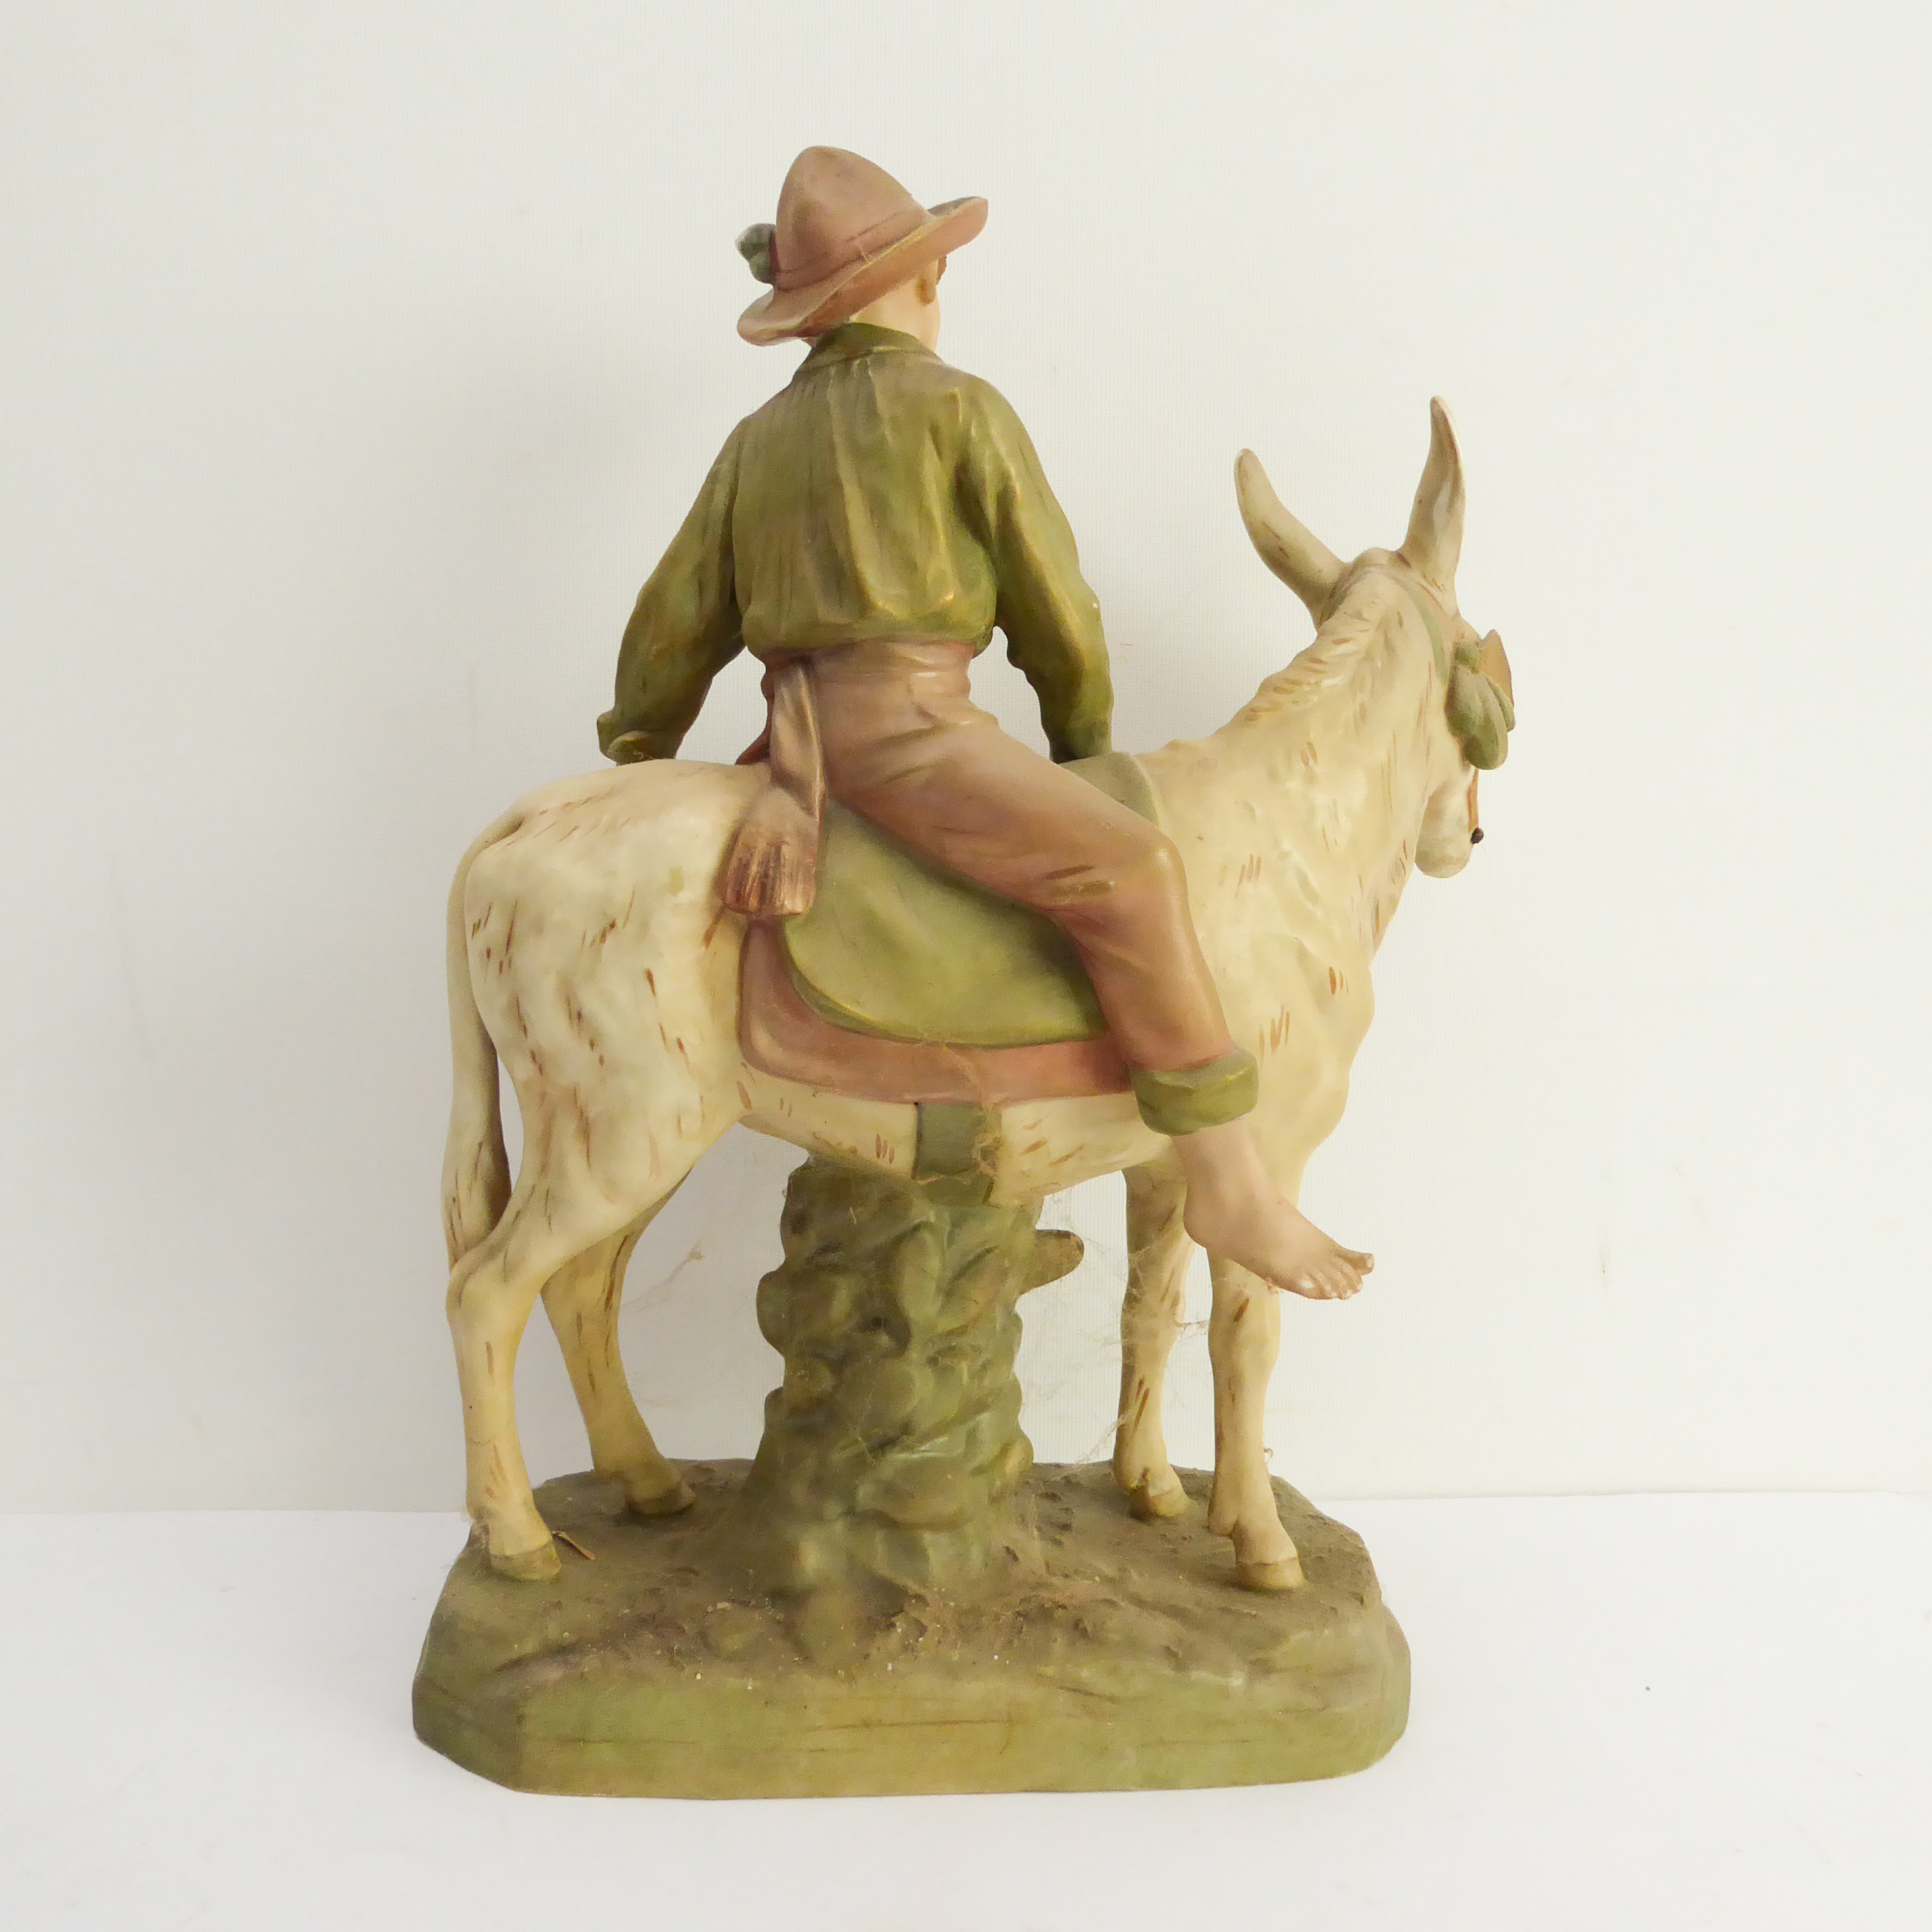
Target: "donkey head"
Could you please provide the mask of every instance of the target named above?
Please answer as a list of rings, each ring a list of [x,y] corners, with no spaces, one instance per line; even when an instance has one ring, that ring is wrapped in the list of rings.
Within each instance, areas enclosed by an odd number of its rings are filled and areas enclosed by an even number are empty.
[[[1442,781],[1431,787],[1418,844],[1416,863],[1426,874],[1443,877],[1460,871],[1483,836],[1477,815],[1477,773],[1502,764],[1515,720],[1509,662],[1496,632],[1480,636],[1457,609],[1454,580],[1462,542],[1465,510],[1464,474],[1453,424],[1445,404],[1438,398],[1431,402],[1431,443],[1403,542],[1396,552],[1372,548],[1346,566],[1283,506],[1253,452],[1244,450],[1237,461],[1237,490],[1244,524],[1263,562],[1306,604],[1319,628],[1366,579],[1378,577],[1394,590],[1386,614],[1396,619],[1406,610],[1420,619],[1428,634],[1443,686],[1448,751]]]

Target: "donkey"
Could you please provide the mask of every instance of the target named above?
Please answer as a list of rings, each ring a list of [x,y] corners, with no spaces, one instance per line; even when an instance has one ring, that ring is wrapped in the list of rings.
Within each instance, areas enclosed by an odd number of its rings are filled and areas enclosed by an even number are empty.
[[[729,841],[764,778],[755,769],[668,760],[618,767],[535,791],[487,829],[460,862],[448,903],[448,966],[454,1090],[444,1177],[448,1299],[466,1421],[468,1508],[497,1572],[534,1581],[556,1574],[559,1558],[532,1496],[515,1427],[512,1370],[524,1327],[540,1292],[566,1361],[598,1470],[615,1480],[634,1513],[668,1514],[692,1499],[635,1407],[619,1356],[617,1316],[628,1257],[651,1220],[719,1134],[736,1121],[830,1159],[907,1176],[915,1164],[914,1108],[774,1077],[742,1049],[738,1008],[745,922],[721,907],[716,886]],[[1141,759],[1184,864],[1195,918],[1233,1031],[1262,1069],[1254,1133],[1287,1198],[1342,1112],[1350,1066],[1372,1016],[1370,964],[1413,867],[1439,878],[1460,872],[1478,839],[1476,771],[1501,763],[1514,719],[1507,662],[1493,632],[1482,640],[1457,611],[1454,586],[1465,514],[1462,462],[1448,411],[1436,401],[1428,458],[1403,544],[1342,563],[1283,508],[1250,452],[1236,466],[1244,521],[1261,556],[1309,607],[1316,640],[1210,738],[1170,745]],[[1188,1507],[1163,1441],[1160,1397],[1190,1255],[1179,1164],[1124,1093],[1109,1092],[1009,1105],[992,1154],[992,1198],[1023,1202],[1124,1169],[1130,1258],[1114,1473],[1136,1514],[1154,1518]],[[1232,1541],[1239,1582],[1258,1589],[1291,1588],[1301,1570],[1274,1502],[1263,1448],[1264,1395],[1280,1345],[1276,1294],[1245,1270],[1210,1256],[1216,1461],[1208,1524]],[[524,1155],[512,1188],[498,1110],[500,1057],[524,1118]]]

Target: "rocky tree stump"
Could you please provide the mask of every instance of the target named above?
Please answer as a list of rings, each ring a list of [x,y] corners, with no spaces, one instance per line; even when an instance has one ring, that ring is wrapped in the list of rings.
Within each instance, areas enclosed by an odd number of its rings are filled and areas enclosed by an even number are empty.
[[[958,1182],[908,1183],[813,1159],[791,1176],[781,1226],[785,1261],[760,1282],[757,1306],[761,1332],[784,1358],[784,1381],[766,1400],[764,1440],[715,1546],[721,1571],[792,1606],[800,1641],[814,1654],[842,1648],[918,1596],[960,1600],[1008,1587],[1022,1568],[1039,1569],[1038,1537],[1015,1499],[1034,1459],[1019,1425],[1018,1296],[1076,1266],[1082,1251],[1076,1236],[1036,1232],[1038,1206],[993,1206],[962,1200]]]

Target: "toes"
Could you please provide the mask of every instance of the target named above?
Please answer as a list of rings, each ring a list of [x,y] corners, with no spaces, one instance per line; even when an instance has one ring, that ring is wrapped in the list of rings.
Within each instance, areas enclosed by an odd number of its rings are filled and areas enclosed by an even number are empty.
[[[1373,1270],[1373,1256],[1340,1249],[1334,1258],[1321,1272],[1329,1298],[1348,1299],[1360,1290],[1366,1275]]]
[[[1310,1299],[1346,1300],[1357,1292],[1360,1282],[1346,1267],[1330,1264],[1311,1270],[1305,1278],[1306,1285],[1298,1290]]]

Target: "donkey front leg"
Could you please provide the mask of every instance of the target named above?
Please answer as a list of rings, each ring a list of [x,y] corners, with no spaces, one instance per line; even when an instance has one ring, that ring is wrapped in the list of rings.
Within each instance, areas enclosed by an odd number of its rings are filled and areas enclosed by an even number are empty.
[[[1113,1471],[1134,1514],[1144,1520],[1175,1516],[1186,1512],[1190,1502],[1168,1460],[1162,1416],[1165,1373],[1181,1324],[1188,1267],[1195,1248],[1182,1223],[1186,1192],[1178,1163],[1165,1159],[1126,1171],[1128,1275],[1121,1315],[1122,1372]]]
[[[668,1198],[668,1193],[628,1228],[590,1246],[556,1272],[542,1290],[544,1304],[566,1362],[590,1439],[594,1468],[619,1483],[629,1510],[645,1517],[670,1514],[688,1507],[695,1498],[675,1467],[662,1456],[635,1405],[620,1354],[618,1324],[626,1265],[640,1236]]]
[[[1286,1590],[1304,1581],[1298,1555],[1281,1521],[1266,1462],[1264,1434],[1265,1395],[1279,1349],[1280,1316],[1276,1293],[1248,1270],[1215,1257],[1210,1262],[1213,1296],[1209,1338],[1216,1418],[1216,1468],[1208,1519],[1208,1528],[1233,1540],[1238,1582],[1255,1590]]]

